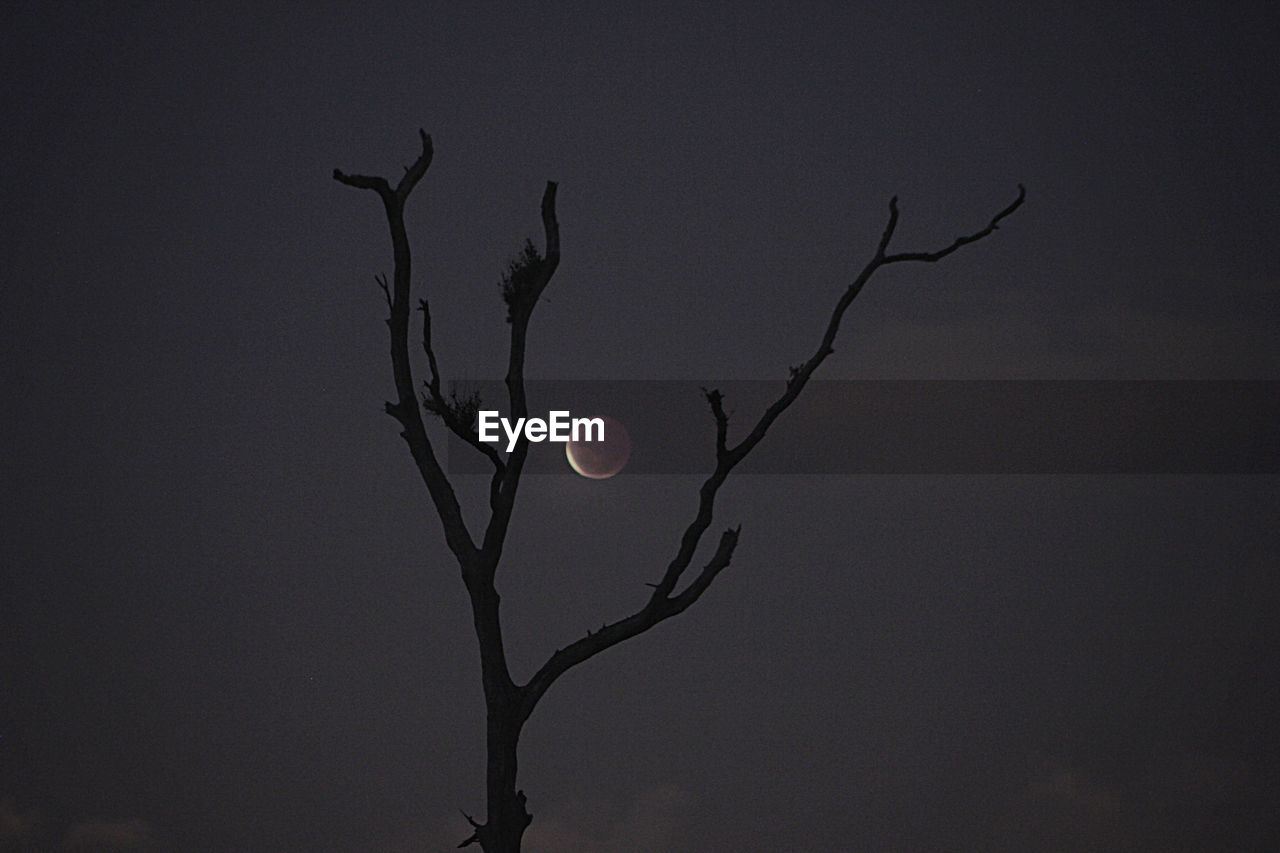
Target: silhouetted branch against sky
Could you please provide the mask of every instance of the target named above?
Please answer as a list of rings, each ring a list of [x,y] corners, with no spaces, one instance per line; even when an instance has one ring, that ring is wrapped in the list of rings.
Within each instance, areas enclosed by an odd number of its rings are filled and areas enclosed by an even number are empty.
[[[0,467],[0,843],[50,849],[100,842],[184,853],[444,849],[492,817],[477,803],[487,713],[475,685],[476,626],[497,637],[496,542],[501,551],[502,643],[485,645],[481,684],[509,733],[556,670],[700,597],[694,610],[558,679],[521,732],[520,768],[529,790],[528,853],[743,850],[967,850],[1260,848],[1277,834],[1280,663],[1275,380],[1280,374],[1280,258],[1267,251],[1280,224],[1275,4],[738,3],[238,5],[177,1],[155,5],[12,3],[0,34],[5,102],[0,308],[5,451]],[[508,376],[534,416],[560,392],[627,425],[632,461],[610,480],[580,478],[543,442],[518,463],[473,437],[472,411],[513,407]],[[701,528],[704,480],[748,446]],[[879,249],[883,262],[834,330],[832,313]],[[751,446],[753,429],[800,385],[804,390]]]
[[[420,130],[424,150],[393,192],[384,178],[348,175],[335,168],[333,178],[349,186],[376,191],[383,201],[392,239],[395,269],[390,297],[391,354],[399,401],[386,408],[398,420],[444,527],[447,543],[458,560],[471,599],[475,630],[480,648],[488,718],[488,819],[482,824],[467,816],[475,832],[459,846],[478,843],[487,851],[516,851],[531,819],[523,792],[514,788],[517,747],[521,729],[548,688],[569,669],[683,611],[696,602],[731,561],[742,526],[725,529],[709,561],[681,591],[676,590],[713,518],[716,496],[732,470],[757,446],[773,423],[799,396],[807,381],[830,354],[844,313],[877,270],[888,264],[907,261],[936,262],[964,246],[987,237],[1025,201],[1025,188],[982,229],[935,252],[887,254],[899,217],[896,196],[889,202],[890,216],[874,255],[837,300],[818,348],[804,364],[792,368],[783,392],[761,415],[743,439],[731,447],[727,442],[728,419],[719,390],[703,390],[715,420],[715,468],[700,487],[697,514],[685,529],[677,551],[644,606],[630,616],[606,624],[554,652],[523,686],[511,677],[499,613],[495,578],[504,547],[530,442],[521,435],[505,460],[475,432],[471,403],[443,397],[427,299],[419,299],[428,378],[423,384],[422,409],[441,418],[449,430],[493,461],[494,470],[490,488],[490,517],[479,549],[465,525],[452,482],[438,464],[413,387],[407,320],[411,283],[411,257],[404,222],[404,203],[431,163],[431,137]],[[506,384],[510,417],[524,420],[529,412],[524,380],[529,321],[560,262],[560,229],[556,213],[556,182],[547,182],[541,205],[546,251],[540,255],[530,241],[503,277],[502,294],[511,331]]]

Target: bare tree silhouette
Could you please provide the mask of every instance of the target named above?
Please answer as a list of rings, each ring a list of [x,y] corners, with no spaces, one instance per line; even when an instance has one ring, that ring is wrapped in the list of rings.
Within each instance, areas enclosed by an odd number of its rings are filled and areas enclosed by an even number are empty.
[[[704,390],[715,424],[715,467],[700,488],[697,513],[684,531],[675,554],[646,600],[635,612],[557,649],[523,685],[514,681],[507,663],[495,580],[529,447],[523,435],[505,459],[492,445],[480,441],[474,425],[478,399],[444,395],[432,340],[429,301],[419,300],[427,374],[420,395],[410,358],[411,255],[403,217],[406,200],[432,164],[432,138],[420,129],[422,151],[394,188],[385,178],[333,172],[334,179],[348,186],[376,191],[383,203],[393,246],[394,272],[391,281],[378,277],[388,304],[392,363],[397,400],[385,404],[386,411],[396,419],[440,519],[448,548],[457,560],[469,597],[479,649],[487,718],[487,810],[484,822],[466,816],[475,831],[458,846],[478,843],[485,853],[516,853],[531,819],[524,792],[516,788],[518,743],[522,728],[546,690],[567,670],[689,608],[731,562],[741,528],[724,530],[709,560],[678,589],[713,518],[716,495],[730,473],[764,437],[771,425],[794,402],[819,366],[831,353],[844,313],[874,273],[887,265],[905,262],[937,262],[966,245],[990,236],[1025,200],[1025,188],[982,228],[937,251],[888,253],[899,216],[896,197],[889,201],[889,218],[874,254],[838,299],[817,348],[804,363],[791,367],[784,389],[739,443],[728,443],[728,419],[719,390]],[[560,258],[559,226],[556,214],[556,183],[548,182],[540,204],[546,244],[542,253],[529,241],[503,277],[502,288],[511,330],[505,383],[511,420],[528,417],[524,375],[527,329],[534,307],[556,271]],[[479,544],[464,522],[455,491],[436,456],[424,424],[423,411],[440,418],[447,428],[489,459],[493,468],[488,497],[490,516]]]

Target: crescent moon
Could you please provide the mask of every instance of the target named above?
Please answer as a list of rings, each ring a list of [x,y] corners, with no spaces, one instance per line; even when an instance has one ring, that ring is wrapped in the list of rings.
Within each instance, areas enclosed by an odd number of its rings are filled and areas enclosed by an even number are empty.
[[[566,458],[572,469],[580,475],[592,479],[604,479],[612,477],[621,471],[629,459],[631,444],[628,433],[621,423],[608,416],[602,416],[604,423],[604,441],[570,441],[566,443]]]

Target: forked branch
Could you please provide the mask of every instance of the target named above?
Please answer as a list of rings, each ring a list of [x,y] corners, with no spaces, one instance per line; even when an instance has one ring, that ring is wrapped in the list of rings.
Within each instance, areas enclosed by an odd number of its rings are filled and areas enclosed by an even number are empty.
[[[507,298],[511,331],[507,372],[505,379],[512,421],[528,416],[524,371],[528,325],[534,308],[558,267],[560,259],[560,238],[556,207],[557,183],[548,180],[541,203],[541,216],[544,227],[545,250],[541,257],[528,259],[521,278]],[[528,452],[528,441],[522,434],[505,462],[506,467],[501,476],[495,475],[495,485],[491,498],[492,513],[481,547],[485,553],[494,557],[491,570],[496,570],[496,561],[504,544],[524,463]]]
[[[427,358],[429,377],[424,383],[423,408],[438,417],[450,431],[489,459],[494,469],[490,485],[490,507],[495,506],[502,478],[505,473],[505,464],[494,446],[481,441],[476,428],[475,419],[480,402],[476,394],[471,398],[461,399],[454,393],[446,397],[441,388],[441,376],[432,341],[430,308],[427,300],[419,300],[419,309],[423,316],[423,348]]]
[[[899,218],[896,196],[890,202],[890,216],[875,253],[838,299],[816,351],[803,363],[792,367],[783,393],[765,410],[745,437],[734,446],[727,444],[728,420],[720,390],[703,390],[716,423],[716,466],[701,488],[696,516],[684,531],[676,554],[643,607],[634,614],[590,633],[554,653],[521,690],[522,715],[526,717],[553,682],[568,669],[682,611],[697,601],[732,558],[741,528],[725,530],[711,559],[682,591],[675,592],[713,518],[716,495],[732,470],[758,445],[776,419],[795,401],[814,372],[831,353],[844,314],[875,271],[888,264],[907,261],[936,262],[968,244],[979,241],[996,231],[1000,222],[1014,212],[1025,200],[1025,188],[1019,183],[1019,192],[1014,201],[995,215],[983,229],[957,239],[940,251],[887,254]]]
[[[433,155],[432,139],[420,128],[421,152],[393,189],[384,177],[347,174],[336,168],[333,172],[334,179],[348,186],[375,191],[383,202],[393,246],[394,270],[390,288],[383,277],[380,282],[388,298],[392,365],[397,398],[396,402],[387,402],[385,408],[402,426],[401,434],[408,446],[442,523],[447,544],[460,561],[470,561],[477,549],[466,526],[454,491],[436,457],[424,425],[409,355],[409,332],[411,268],[411,255],[404,223],[404,205],[411,192],[429,168]]]
[[[479,441],[474,422],[475,400],[444,394],[439,364],[433,346],[430,308],[426,299],[419,301],[428,378],[416,387],[409,355],[411,257],[404,222],[404,204],[431,164],[432,139],[421,129],[422,151],[393,188],[386,178],[333,171],[333,177],[345,185],[377,192],[385,208],[394,254],[394,276],[377,279],[387,299],[396,400],[385,407],[397,420],[444,528],[446,541],[459,562],[470,597],[479,648],[487,714],[488,762],[487,770],[488,814],[483,824],[466,815],[474,833],[459,846],[478,844],[486,850],[518,849],[520,836],[531,820],[523,793],[515,788],[517,745],[521,728],[550,685],[571,668],[681,612],[697,601],[730,563],[739,540],[740,528],[725,529],[707,563],[688,581],[686,574],[713,519],[717,493],[733,469],[757,446],[775,420],[795,401],[816,369],[831,354],[842,316],[873,274],[887,264],[910,261],[935,262],[991,233],[1025,201],[1025,188],[983,228],[932,252],[887,253],[899,219],[896,196],[890,203],[890,216],[874,254],[838,299],[816,351],[806,361],[791,368],[784,390],[736,445],[729,442],[729,420],[720,391],[703,389],[715,422],[715,468],[700,487],[696,515],[683,532],[677,551],[645,603],[635,613],[578,639],[551,655],[524,686],[513,683],[505,655],[495,578],[529,445],[523,435],[505,461],[491,445]],[[556,209],[556,183],[548,182],[540,205],[546,243],[541,254],[530,243],[504,283],[511,333],[506,385],[512,418],[528,415],[524,376],[527,334],[533,310],[556,270],[560,259],[560,237]],[[423,423],[423,410],[439,416],[447,428],[489,459],[494,467],[489,496],[491,513],[482,544],[478,548],[464,522],[453,488],[436,457]]]

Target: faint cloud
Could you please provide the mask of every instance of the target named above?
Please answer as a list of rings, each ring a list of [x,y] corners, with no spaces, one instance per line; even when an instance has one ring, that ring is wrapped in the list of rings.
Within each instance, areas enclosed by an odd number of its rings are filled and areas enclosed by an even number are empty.
[[[845,364],[855,365],[858,378],[1143,379],[1267,379],[1274,378],[1278,355],[1273,332],[1274,310],[1234,311],[1136,305],[1107,299],[1075,302],[1059,291],[1038,291],[1030,286],[1023,292],[1001,290],[984,294],[984,299],[938,298],[914,314],[889,317],[838,347]],[[1257,279],[1242,289],[1259,296],[1274,296],[1275,281]]]
[[[39,817],[33,813],[22,813],[18,811],[12,802],[7,800],[0,800],[0,849],[11,848],[19,843],[32,841],[37,837],[40,823]]]
[[[655,851],[680,849],[678,841],[687,815],[693,810],[693,797],[675,786],[662,786],[641,792],[627,803],[578,804],[571,809],[573,816],[554,814],[535,818],[525,835],[523,848],[529,853],[651,853]]]
[[[675,786],[660,786],[637,793],[632,799],[621,802],[611,801],[575,802],[563,805],[559,810],[530,803],[534,818],[523,839],[522,849],[527,853],[647,853],[681,849],[680,835],[693,801],[690,795]],[[331,839],[302,848],[308,853],[334,853],[358,850],[373,853],[433,853],[454,848],[472,833],[459,812],[454,811],[394,833],[371,838]]]
[[[416,825],[395,831],[360,836],[346,835],[338,836],[328,835],[291,848],[289,853],[348,853],[355,850],[364,853],[434,853],[455,848],[465,835],[455,828],[451,831],[443,827],[442,823],[429,826]]]
[[[57,825],[47,825],[36,811],[21,812],[8,800],[0,800],[0,851],[34,851],[66,853],[142,853],[158,850],[155,829],[151,823],[137,819],[115,820],[85,820],[72,823],[62,834]],[[56,841],[61,833],[61,842]]]
[[[1280,278],[1271,275],[1228,273],[1214,267],[1201,267],[1184,265],[1170,270],[1170,275],[1178,280],[1203,286],[1217,292],[1230,292],[1235,291],[1270,296],[1280,295]]]
[[[1243,762],[1226,756],[1185,754],[1155,758],[1131,772],[1109,777],[1056,758],[1034,755],[1024,788],[1014,796],[995,835],[995,852],[1079,853],[1101,850],[1160,851],[1164,853],[1207,853],[1213,851],[1256,851],[1280,849],[1280,789]]]
[[[78,853],[124,853],[128,851],[142,851],[155,849],[155,828],[147,821],[136,819],[110,821],[106,820],[93,820],[76,823],[69,827],[62,846],[63,850]]]
[[[1122,792],[1060,760],[1036,756],[1025,788],[1011,807],[998,834],[997,849],[1003,851],[1042,851],[1046,853],[1060,853],[1101,849],[1139,849],[1133,845],[1140,828],[1133,825],[1136,817]]]

